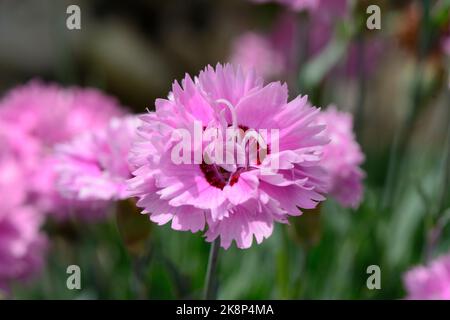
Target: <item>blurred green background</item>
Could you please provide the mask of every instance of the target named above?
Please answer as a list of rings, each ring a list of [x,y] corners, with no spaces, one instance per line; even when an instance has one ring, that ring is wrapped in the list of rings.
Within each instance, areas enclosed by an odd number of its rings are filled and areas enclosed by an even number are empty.
[[[366,156],[365,200],[357,210],[344,209],[332,200],[327,200],[320,209],[292,219],[290,226],[278,225],[268,240],[247,250],[232,249],[220,251],[218,275],[218,298],[229,299],[396,299],[405,297],[401,275],[409,268],[450,249],[450,229],[445,222],[450,210],[449,171],[450,96],[448,82],[448,58],[435,50],[440,31],[449,23],[449,1],[357,1],[352,17],[340,25],[345,30],[354,30],[344,41],[383,41],[383,49],[376,57],[375,70],[368,75],[352,77],[343,74],[319,75],[319,81],[309,81],[303,73],[315,60],[307,58],[289,81],[291,97],[296,93],[308,94],[318,107],[334,103],[341,109],[354,112],[358,137]],[[32,78],[99,88],[115,96],[136,113],[153,109],[154,98],[166,96],[174,79],[180,79],[186,72],[194,75],[206,65],[229,60],[232,40],[247,30],[269,31],[275,17],[284,9],[276,5],[257,5],[245,0],[149,0],[121,1],[1,0],[0,5],[0,93]],[[199,234],[172,231],[169,226],[160,227],[151,223],[128,203],[122,203],[106,222],[86,225],[75,220],[61,224],[50,220],[45,227],[52,240],[47,265],[42,276],[29,284],[14,287],[14,296],[19,299],[146,299],[201,298],[210,246]],[[376,2],[382,9],[382,30],[362,31],[366,6]],[[82,11],[82,30],[70,31],[65,27],[68,4],[78,4]],[[73,264],[80,265],[82,273],[82,290],[69,291],[66,286],[66,267]],[[366,268],[377,264],[381,269],[381,290],[368,290]],[[441,233],[436,244],[429,239],[430,232],[438,227]],[[343,63],[343,57],[336,56],[336,64]],[[298,19],[308,19],[300,13]]]

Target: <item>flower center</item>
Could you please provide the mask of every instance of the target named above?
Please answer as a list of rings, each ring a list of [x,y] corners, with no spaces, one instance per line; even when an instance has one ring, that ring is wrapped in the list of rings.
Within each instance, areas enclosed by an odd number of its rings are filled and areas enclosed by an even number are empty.
[[[235,108],[230,102],[224,99],[221,99],[214,101],[218,104],[222,104],[230,111],[231,117],[231,124],[225,120],[225,110],[216,109],[220,125],[220,126],[225,133],[227,127],[241,131],[241,153],[243,149],[245,154],[245,159],[244,163],[240,162],[235,159],[234,166],[220,166],[221,163],[207,163],[203,160],[202,164],[200,164],[200,168],[205,178],[210,185],[222,190],[227,185],[232,186],[239,181],[240,174],[253,168],[251,165],[255,165],[259,166],[267,155],[270,153],[270,148],[258,134],[254,131],[249,131],[249,127],[242,125],[238,125],[238,121]],[[254,152],[256,148],[256,162],[254,157],[251,164],[248,152],[251,148],[252,145]],[[265,149],[262,149],[260,143],[263,143]],[[231,152],[236,155],[234,148]],[[226,169],[233,168],[233,172]]]
[[[246,159],[244,164],[237,165],[237,169],[232,172],[227,170],[218,164],[209,164],[204,161],[200,164],[200,168],[205,178],[210,185],[222,190],[227,185],[232,186],[239,181],[240,174],[253,168],[249,163],[248,155],[246,153]],[[268,145],[266,146],[265,155],[260,154],[261,147],[259,143],[255,141],[256,145],[256,165],[260,166],[265,157],[270,153],[270,146]],[[238,128],[245,132],[249,130],[249,128],[245,126],[239,125]],[[251,143],[248,141],[243,143],[247,146]]]
[[[242,172],[246,169],[240,168],[233,173],[228,171],[221,167],[217,165],[213,164],[207,164],[203,162],[200,166],[200,168],[204,175],[208,183],[213,186],[222,190],[227,185],[233,186],[234,184],[238,182],[241,171]]]

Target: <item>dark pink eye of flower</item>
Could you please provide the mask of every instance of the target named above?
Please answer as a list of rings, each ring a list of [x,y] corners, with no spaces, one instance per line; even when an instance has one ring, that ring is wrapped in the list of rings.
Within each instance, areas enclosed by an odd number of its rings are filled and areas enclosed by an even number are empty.
[[[326,176],[320,164],[323,145],[330,140],[321,133],[325,127],[316,123],[319,110],[309,105],[306,97],[300,97],[288,102],[287,86],[278,82],[263,85],[262,79],[256,76],[253,70],[245,71],[239,67],[218,64],[215,69],[209,66],[193,79],[188,74],[180,84],[175,81],[168,98],[156,100],[155,111],[141,117],[142,123],[131,151],[130,163],[138,170],[133,172],[134,178],[128,181],[129,194],[138,198],[137,204],[156,223],[161,225],[171,221],[172,229],[195,232],[206,229],[206,241],[212,241],[220,237],[222,247],[228,248],[234,240],[239,248],[250,248],[254,238],[258,244],[270,236],[275,222],[286,223],[288,217],[300,215],[302,209],[311,209],[326,198],[322,197],[326,189]],[[195,146],[186,152],[180,152],[183,140],[181,133],[194,133],[194,139],[188,138],[189,146]],[[211,140],[202,135],[195,140],[195,132],[215,132],[219,133],[217,138]],[[232,161],[219,162],[221,152],[230,157]],[[227,136],[229,129],[236,130],[237,135],[231,137]],[[200,149],[200,157],[195,157]]]
[[[252,167],[248,165],[244,165],[238,166],[233,170],[229,171],[217,164],[208,164],[203,161],[199,166],[205,177],[205,178],[210,185],[223,190],[226,185],[232,186],[238,182],[241,173],[252,169]],[[256,162],[254,163],[258,166],[262,164],[262,162],[269,153],[270,155],[270,145],[262,146],[257,142],[254,142],[256,145],[254,152],[255,152]],[[244,135],[250,129],[245,126],[239,125],[238,127]],[[248,154],[249,148],[247,144],[245,152],[247,157],[245,160],[246,163],[250,163],[250,159],[248,159]],[[231,126],[228,126],[229,129]]]
[[[222,190],[229,182],[232,175],[232,174],[221,167],[214,164],[210,164],[202,163],[201,165],[200,163],[200,168],[209,184],[213,186]]]

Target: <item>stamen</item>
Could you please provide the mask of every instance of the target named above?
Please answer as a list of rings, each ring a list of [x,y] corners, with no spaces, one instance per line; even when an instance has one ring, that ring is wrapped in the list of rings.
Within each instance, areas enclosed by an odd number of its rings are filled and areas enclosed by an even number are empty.
[[[257,141],[256,142],[256,148],[251,150],[249,145],[248,154],[248,162],[251,162],[252,160],[256,160],[256,165],[260,165],[268,153],[268,149],[269,147],[264,139],[260,134],[253,130],[249,130],[251,131],[246,131],[245,135],[242,141],[242,145],[246,151],[246,145],[250,140],[252,138]],[[256,158],[253,158],[254,154],[251,152],[256,152]]]
[[[225,99],[219,99],[215,101],[217,102],[215,103],[221,103],[228,107],[228,108],[230,111],[232,119],[232,126],[233,128],[237,128],[237,116],[235,107],[227,100]]]

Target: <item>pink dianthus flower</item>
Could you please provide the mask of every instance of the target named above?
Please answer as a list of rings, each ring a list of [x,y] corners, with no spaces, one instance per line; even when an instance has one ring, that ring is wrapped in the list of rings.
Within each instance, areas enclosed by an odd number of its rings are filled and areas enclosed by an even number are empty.
[[[404,281],[407,293],[407,299],[418,300],[450,300],[450,255],[445,255],[433,261],[428,266],[419,266],[412,269],[407,272],[404,277]]]
[[[351,114],[343,112],[339,112],[335,107],[331,107],[319,114],[318,123],[326,125],[325,133],[331,142],[325,146],[322,161],[322,165],[326,170],[329,178],[328,189],[329,194],[335,198],[342,206],[355,208],[359,206],[363,196],[363,186],[362,181],[365,175],[360,167],[364,160],[364,156],[358,143],[355,138],[353,131],[353,119]]]
[[[30,136],[15,126],[0,120],[0,193],[1,197],[0,206],[0,290],[8,291],[12,283],[28,279],[39,272],[43,264],[47,239],[39,232],[44,216],[40,211],[26,205],[30,201],[29,184],[28,178],[39,165],[40,150],[38,142]]]
[[[287,86],[278,82],[270,83],[264,86],[261,78],[256,77],[253,70],[245,71],[239,67],[218,64],[215,69],[209,66],[193,79],[187,74],[181,84],[175,81],[168,99],[156,99],[155,111],[141,117],[143,123],[131,153],[130,163],[138,168],[134,173],[135,177],[129,181],[130,195],[138,197],[137,205],[157,224],[162,225],[170,222],[174,230],[197,232],[206,229],[206,240],[211,241],[220,238],[222,248],[228,248],[234,240],[239,248],[250,248],[254,237],[258,244],[271,235],[276,222],[287,223],[288,217],[301,215],[301,209],[311,209],[324,199],[325,183],[324,171],[320,166],[322,148],[328,139],[318,134],[324,129],[315,123],[319,110],[310,106],[306,97],[300,97],[288,102]],[[204,136],[200,142],[195,140],[195,122],[200,123],[200,131],[217,130],[220,134],[230,128],[234,130],[238,128],[245,134],[265,129],[278,133],[278,138],[271,134],[265,136],[266,155],[252,162],[246,157],[244,165],[238,162],[222,164],[208,161],[205,153],[198,163],[192,162],[175,163],[172,156],[181,139],[175,133],[181,129],[191,133],[194,154],[196,143],[203,147],[211,144]],[[227,148],[223,152],[234,155],[242,150]],[[243,148],[247,149],[253,141],[244,139]],[[216,147],[215,152],[221,151],[221,147]],[[270,165],[277,162],[277,168]]]
[[[107,205],[112,201],[125,199],[126,180],[130,179],[133,169],[127,162],[132,140],[139,122],[139,118],[130,116],[122,118],[113,118],[108,125],[104,128],[85,133],[66,143],[56,146],[56,152],[57,184],[60,192],[64,198],[82,201],[93,201],[94,203]]]
[[[43,220],[43,216],[30,207],[17,207],[8,211],[0,211],[0,288],[7,291],[14,282],[27,280],[36,275],[43,268],[45,254],[47,243],[46,237],[39,231]]]
[[[281,52],[275,50],[269,38],[264,35],[253,32],[247,32],[236,39],[233,44],[232,53],[230,60],[234,65],[241,65],[247,68],[252,68],[258,71],[260,75],[267,79],[280,75],[284,70],[284,57]]]
[[[230,62],[235,65],[239,65],[245,68],[254,69],[265,79],[269,80],[282,77],[287,75],[289,71],[296,69],[298,54],[298,25],[294,15],[290,13],[283,13],[275,21],[272,31],[268,34],[252,32],[246,32],[235,39],[231,49]]]
[[[81,88],[75,87],[63,88],[55,84],[47,84],[34,80],[24,85],[17,87],[9,92],[0,102],[0,118],[22,128],[26,132],[30,134],[41,142],[45,147],[50,148],[57,143],[64,142],[83,132],[106,125],[112,117],[122,116],[125,112],[115,99],[102,93],[98,90],[90,88]]]
[[[0,205],[0,211],[6,212],[13,208],[24,203],[28,198],[28,177],[38,168],[40,155],[40,150],[39,143],[32,137],[13,125],[0,120],[0,194],[3,195]]]

